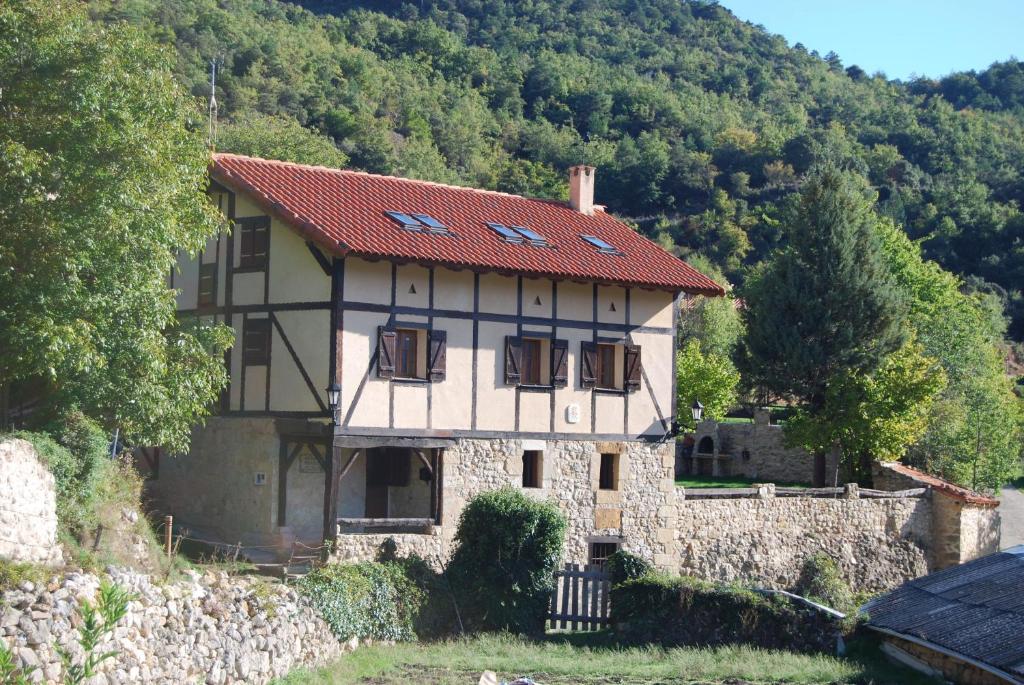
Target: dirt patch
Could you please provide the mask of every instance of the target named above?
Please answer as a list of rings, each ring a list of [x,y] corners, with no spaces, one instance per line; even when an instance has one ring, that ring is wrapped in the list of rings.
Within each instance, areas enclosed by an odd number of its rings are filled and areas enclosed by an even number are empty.
[[[696,681],[684,678],[672,679],[653,679],[607,676],[575,676],[536,673],[528,675],[540,685],[759,685],[749,681],[732,679],[721,681]],[[429,683],[433,685],[477,685],[481,673],[429,667],[405,667],[382,676],[364,679],[360,682],[369,685],[394,685],[400,683]],[[524,674],[504,674],[498,673],[499,682],[504,681],[510,682]]]

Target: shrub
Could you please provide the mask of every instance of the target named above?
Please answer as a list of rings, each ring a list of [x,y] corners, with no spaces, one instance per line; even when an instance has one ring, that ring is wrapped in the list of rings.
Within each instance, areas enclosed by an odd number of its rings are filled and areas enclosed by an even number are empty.
[[[854,596],[848,584],[844,579],[835,560],[825,552],[819,552],[806,559],[796,589],[798,593],[807,598],[845,613],[850,613],[855,609]]]
[[[335,635],[343,641],[354,637],[381,640],[415,640],[414,619],[423,600],[424,593],[405,573],[403,567],[397,563],[364,562],[357,564],[330,564],[314,570],[298,582],[299,591],[307,597],[314,608],[330,626]]]
[[[460,601],[460,609],[467,627],[473,630],[507,630],[515,632],[533,633],[542,631],[554,580],[553,575],[561,555],[566,523],[564,517],[555,505],[530,499],[517,489],[506,488],[481,494],[472,499],[462,513],[455,538],[457,545],[449,567],[449,575]]]
[[[653,566],[641,557],[623,550],[618,550],[608,557],[605,567],[606,572],[610,575],[612,584],[617,585],[629,580],[642,577],[654,571]]]
[[[738,587],[717,585],[687,577],[671,577],[649,574],[612,587],[611,596],[611,622],[620,640],[629,643],[654,643],[667,647],[745,644],[765,649],[781,649],[803,652],[833,652],[837,637],[846,627],[830,616],[779,595],[766,596]]]

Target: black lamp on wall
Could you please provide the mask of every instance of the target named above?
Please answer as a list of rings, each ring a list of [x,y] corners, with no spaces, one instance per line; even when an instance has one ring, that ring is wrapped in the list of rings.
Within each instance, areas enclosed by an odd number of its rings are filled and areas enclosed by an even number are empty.
[[[702,419],[704,407],[699,400],[695,400],[691,408],[692,416],[695,423],[699,423]]]
[[[326,389],[329,407],[332,419],[332,423],[337,424],[337,414],[340,403],[341,386],[336,382],[332,382]]]

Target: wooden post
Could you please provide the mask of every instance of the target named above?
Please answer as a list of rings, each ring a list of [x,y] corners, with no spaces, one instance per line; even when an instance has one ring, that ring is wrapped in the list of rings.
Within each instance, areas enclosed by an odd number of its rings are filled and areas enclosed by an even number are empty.
[[[325,477],[323,519],[323,538],[325,542],[332,542],[337,540],[337,493],[340,473],[338,469],[341,455],[341,448],[333,445],[333,434],[330,443],[325,455]],[[330,553],[325,549],[324,559]]]
[[[165,534],[165,549],[168,559],[170,560],[172,556],[172,539],[173,517],[172,515],[166,515],[164,520]]]

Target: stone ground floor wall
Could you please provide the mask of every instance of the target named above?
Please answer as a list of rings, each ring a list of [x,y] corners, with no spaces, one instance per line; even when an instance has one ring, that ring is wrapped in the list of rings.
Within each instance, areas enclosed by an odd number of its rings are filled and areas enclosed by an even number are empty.
[[[119,656],[103,663],[100,676],[89,682],[93,685],[142,682],[169,685],[183,683],[265,683],[298,668],[321,666],[353,646],[339,644],[328,627],[292,589],[261,579],[232,578],[223,574],[195,574],[183,581],[160,584],[149,577],[132,572],[112,570],[111,581],[135,594],[126,614],[113,633],[98,646],[98,652],[116,650]],[[19,666],[37,666],[30,679],[34,682],[60,682],[62,675],[61,661],[53,645],[64,647],[78,660],[77,630],[72,622],[80,598],[94,600],[100,579],[90,574],[71,574],[40,588],[28,584],[0,595],[0,637],[12,651]]]
[[[673,516],[663,505],[674,491],[673,479],[674,447],[673,443],[565,441],[478,440],[464,439],[444,452],[443,523],[429,534],[352,534],[339,536],[334,559],[349,561],[373,558],[386,542],[393,541],[399,554],[416,553],[436,564],[436,559],[446,559],[452,550],[459,517],[470,499],[480,493],[505,487],[521,488],[524,449],[542,451],[542,479],[540,488],[523,488],[527,496],[554,502],[567,517],[564,561],[584,564],[589,561],[590,543],[594,541],[612,541],[669,569]],[[616,454],[618,461],[617,489],[612,490],[599,489],[601,453]]]
[[[710,499],[687,499],[681,488],[677,496],[678,520],[675,539],[679,573],[717,581],[745,581],[774,588],[789,589],[796,585],[805,560],[819,551],[825,551],[836,560],[846,580],[857,590],[881,591],[929,572],[929,538],[932,521],[932,507],[928,498],[852,499],[801,497]]]

